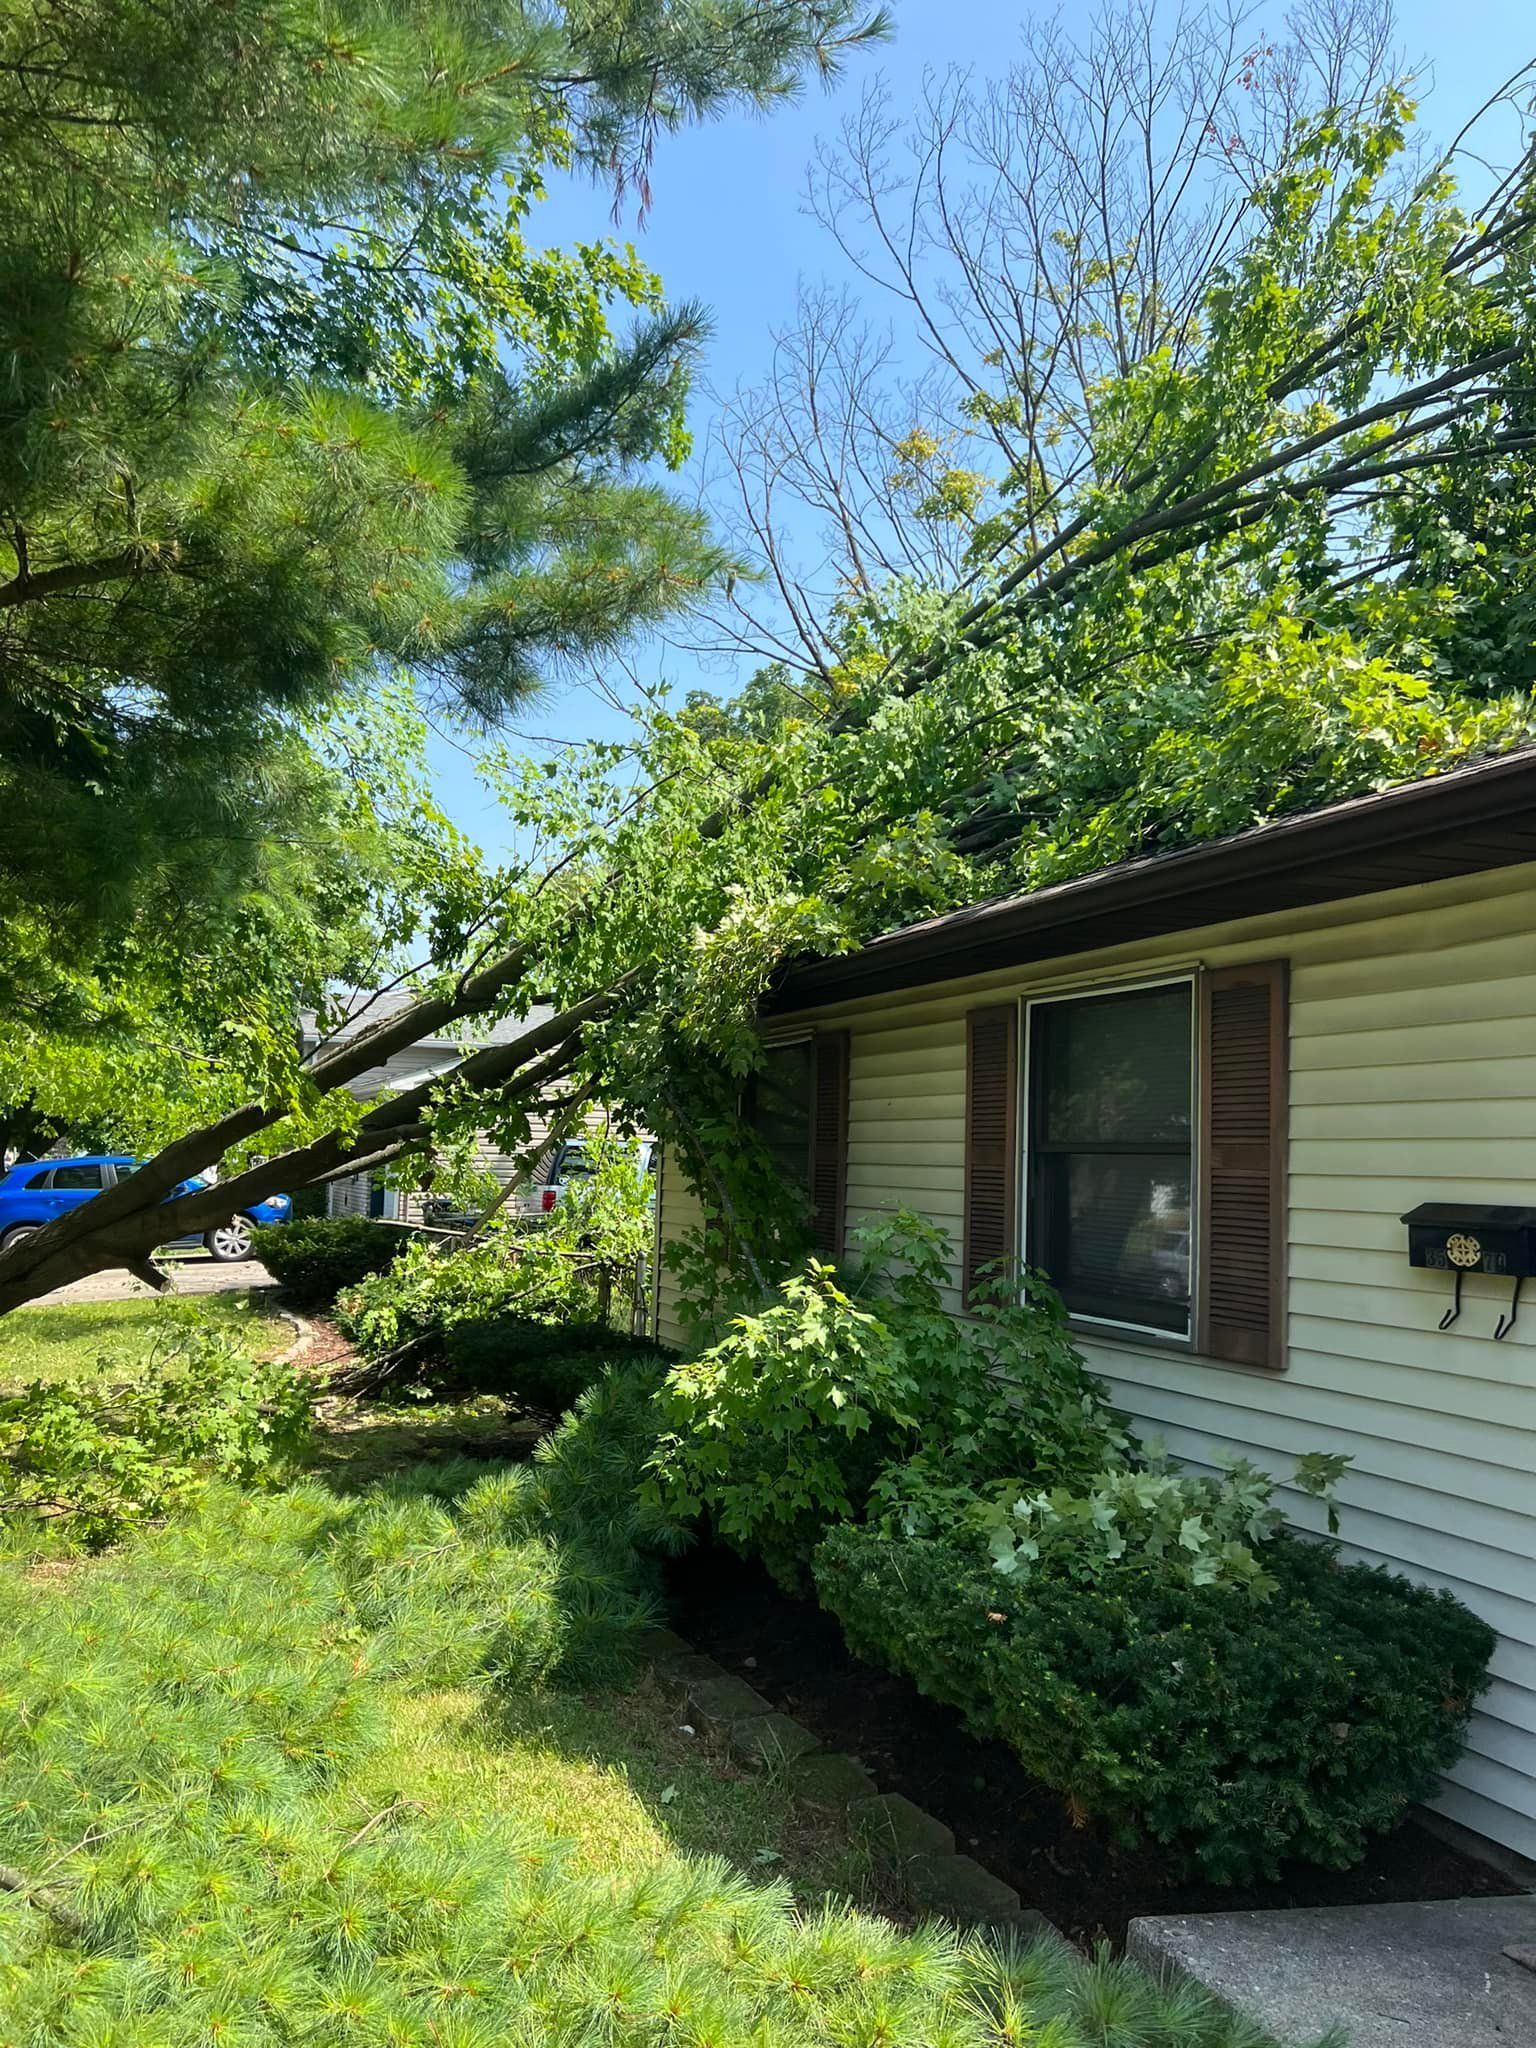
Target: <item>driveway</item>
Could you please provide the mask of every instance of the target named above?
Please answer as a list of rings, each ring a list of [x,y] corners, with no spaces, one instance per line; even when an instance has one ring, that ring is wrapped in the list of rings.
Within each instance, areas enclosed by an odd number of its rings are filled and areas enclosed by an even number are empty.
[[[172,1291],[179,1295],[207,1295],[270,1287],[276,1284],[268,1270],[257,1260],[220,1263],[201,1251],[164,1260],[165,1267],[172,1275]],[[124,1270],[105,1271],[50,1292],[30,1306],[107,1302],[151,1297],[152,1290]]]

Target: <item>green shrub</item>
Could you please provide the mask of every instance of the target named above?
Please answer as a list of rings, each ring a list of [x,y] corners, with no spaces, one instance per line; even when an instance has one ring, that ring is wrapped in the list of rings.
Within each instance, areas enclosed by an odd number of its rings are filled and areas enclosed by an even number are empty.
[[[1284,1536],[1265,1543],[1262,1557],[1276,1590],[1262,1603],[1231,1587],[1197,1584],[1146,1559],[1098,1564],[1091,1578],[1070,1570],[1060,1555],[1045,1553],[1024,1584],[997,1572],[978,1533],[893,1540],[885,1529],[842,1526],[829,1532],[816,1556],[816,1587],[858,1655],[911,1677],[924,1692],[959,1709],[976,1734],[1006,1740],[1029,1770],[1122,1840],[1148,1835],[1220,1883],[1273,1875],[1287,1856],[1343,1869],[1361,1859],[1371,1835],[1392,1829],[1455,1759],[1495,1641],[1493,1632],[1446,1593],[1419,1588],[1383,1570],[1338,1565],[1330,1547]]]
[[[167,1319],[140,1367],[112,1381],[34,1382],[14,1396],[0,1398],[0,1460],[6,1516],[63,1525],[71,1539],[97,1546],[116,1540],[128,1527],[184,1505],[214,1476],[250,1484],[280,1473],[308,1440],[314,1385],[282,1361],[257,1362],[185,1314]]]
[[[819,1260],[785,1280],[766,1309],[735,1318],[726,1337],[705,1354],[671,1369],[661,1399],[663,1430],[652,1469],[659,1494],[681,1516],[708,1511],[725,1540],[759,1555],[780,1578],[798,1583],[827,1524],[860,1516],[883,1472],[921,1458],[928,1486],[966,1492],[989,1479],[1011,1477],[1047,1486],[1082,1478],[1117,1458],[1126,1441],[1120,1422],[1068,1340],[1058,1305],[1047,1289],[1032,1284],[1026,1300],[1002,1301],[964,1324],[946,1310],[944,1235],[914,1214],[901,1213],[852,1234],[860,1263],[850,1277]]]
[[[639,1581],[654,1587],[655,1559],[680,1548],[687,1540],[686,1528],[642,1482],[656,1448],[658,1371],[644,1358],[628,1358],[608,1368],[581,1397],[559,1426],[535,1448],[533,1466],[541,1525],[555,1532],[568,1547],[599,1557],[630,1561]]]
[[[297,1217],[288,1223],[258,1227],[253,1234],[253,1251],[297,1305],[329,1309],[339,1292],[389,1267],[401,1251],[403,1234],[397,1227],[363,1217]]]
[[[554,1324],[513,1313],[456,1322],[443,1333],[443,1349],[449,1380],[456,1388],[504,1394],[536,1409],[559,1414],[596,1380],[607,1362],[626,1356],[657,1358],[660,1353],[647,1340],[626,1336],[599,1322]]]
[[[412,1238],[389,1269],[365,1277],[336,1298],[336,1320],[364,1358],[375,1359],[394,1352],[425,1351],[440,1357],[444,1335],[458,1321],[484,1320],[518,1300],[526,1281],[518,1270],[516,1241],[507,1233],[496,1232],[477,1242],[448,1249],[427,1238]]]
[[[1177,1467],[1162,1454],[1141,1453],[1139,1463],[1124,1462],[1068,1486],[1020,1491],[1019,1482],[994,1482],[979,1493],[954,1475],[928,1456],[885,1469],[871,1491],[871,1520],[894,1535],[949,1534],[966,1525],[985,1534],[992,1566],[1001,1576],[1022,1582],[1044,1567],[1091,1584],[1112,1567],[1140,1564],[1195,1585],[1231,1585],[1261,1600],[1276,1589],[1264,1563],[1264,1545],[1284,1528],[1284,1515],[1274,1504],[1275,1478],[1245,1459],[1227,1457],[1216,1473],[1196,1473]],[[1332,1491],[1351,1459],[1314,1452],[1297,1460],[1292,1484],[1326,1503],[1330,1532],[1339,1524]]]
[[[477,1241],[447,1249],[425,1239],[413,1240],[388,1272],[367,1277],[337,1301],[337,1319],[364,1359],[438,1363],[446,1356],[456,1326],[510,1316],[554,1325],[604,1325],[608,1297],[627,1307],[629,1282],[652,1229],[649,1181],[633,1148],[594,1133],[583,1140],[591,1172],[572,1178],[555,1210],[539,1227],[528,1229],[499,1217]]]
[[[525,1692],[559,1675],[567,1683],[594,1682],[620,1673],[636,1632],[654,1619],[654,1610],[635,1585],[634,1560],[588,1546],[565,1547],[538,1531],[537,1483],[525,1472],[483,1476],[452,1506],[406,1487],[376,1494],[337,1537],[332,1554],[359,1624],[369,1635],[371,1662],[381,1673],[420,1685],[461,1685],[483,1681]]]

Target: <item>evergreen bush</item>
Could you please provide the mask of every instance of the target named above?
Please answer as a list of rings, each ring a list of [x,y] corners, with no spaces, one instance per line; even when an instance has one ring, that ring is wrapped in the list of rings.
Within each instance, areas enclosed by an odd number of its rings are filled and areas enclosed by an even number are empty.
[[[657,1358],[660,1354],[650,1341],[623,1334],[600,1322],[549,1323],[524,1314],[510,1313],[458,1322],[444,1331],[443,1348],[449,1382],[458,1389],[505,1394],[529,1407],[552,1413],[564,1412],[599,1377],[605,1364],[622,1357]]]
[[[844,1525],[829,1532],[816,1554],[816,1587],[858,1656],[911,1677],[925,1693],[959,1709],[975,1734],[1006,1740],[1030,1771],[1124,1841],[1147,1835],[1218,1883],[1275,1875],[1285,1857],[1344,1869],[1363,1856],[1371,1836],[1394,1828],[1458,1755],[1469,1710],[1484,1685],[1495,1633],[1446,1593],[1418,1587],[1382,1569],[1340,1565],[1330,1546],[1284,1535],[1264,1544],[1264,1564],[1276,1590],[1263,1602],[1230,1585],[1199,1585],[1158,1559],[1101,1563],[1091,1576],[1072,1570],[1060,1553],[1045,1553],[1025,1582],[999,1573],[973,1529],[894,1540],[883,1528]]]
[[[253,1255],[265,1265],[292,1300],[300,1306],[329,1309],[340,1292],[389,1267],[403,1250],[404,1234],[399,1228],[366,1217],[297,1217],[284,1224],[260,1226],[253,1232]]]
[[[1147,1835],[1221,1883],[1273,1873],[1288,1856],[1346,1868],[1429,1791],[1456,1756],[1494,1644],[1493,1632],[1453,1600],[1385,1573],[1339,1566],[1331,1550],[1285,1535],[1271,1476],[1237,1459],[1216,1476],[1184,1472],[1139,1446],[1076,1355],[1051,1292],[1035,1281],[958,1321],[947,1309],[942,1232],[900,1213],[854,1236],[861,1262],[848,1273],[813,1259],[703,1356],[674,1365],[663,1383],[649,1497],[678,1517],[710,1516],[719,1532],[792,1585],[809,1577],[855,1651],[959,1709],[977,1734],[1007,1741],[1032,1773],[1124,1840]],[[1293,1484],[1327,1502],[1348,1459],[1313,1453],[1299,1460]]]
[[[531,1786],[525,1814],[463,1807],[380,1771],[379,1750],[401,1690],[451,1676],[531,1683],[570,1631],[551,1624],[542,1595],[617,1534],[577,1535],[578,1505],[596,1480],[634,1479],[648,1428],[645,1386],[630,1368],[593,1388],[535,1469],[486,1474],[455,1500],[464,1472],[410,1474],[378,1501],[347,1504],[314,1485],[260,1498],[214,1488],[195,1515],[48,1583],[0,1578],[0,2040],[59,2048],[158,2048],[226,2041],[252,2048],[484,2048],[591,2042],[626,2048],[753,2042],[757,2048],[1003,2048],[1023,2040],[1069,2048],[1253,2048],[1253,2034],[1186,1989],[1161,1987],[1122,1964],[1085,1964],[1061,1944],[997,1950],[933,1925],[910,1933],[835,1905],[797,1913],[786,1886],[670,1851],[636,1874],[602,1868],[602,1843],[562,1843]],[[460,1657],[453,1640],[488,1603],[502,1617]],[[515,1660],[508,1618],[538,1580]]]

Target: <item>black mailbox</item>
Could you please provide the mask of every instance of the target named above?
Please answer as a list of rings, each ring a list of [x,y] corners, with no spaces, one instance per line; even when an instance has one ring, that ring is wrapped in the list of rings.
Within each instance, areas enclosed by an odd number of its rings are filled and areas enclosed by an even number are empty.
[[[1501,1340],[1513,1326],[1518,1309],[1522,1280],[1536,1271],[1536,1208],[1510,1205],[1429,1202],[1418,1206],[1400,1218],[1408,1227],[1410,1265],[1454,1274],[1455,1290],[1452,1306],[1441,1319],[1440,1328],[1447,1328],[1460,1314],[1462,1281],[1467,1273],[1485,1273],[1514,1280],[1510,1312],[1500,1317],[1493,1335]]]

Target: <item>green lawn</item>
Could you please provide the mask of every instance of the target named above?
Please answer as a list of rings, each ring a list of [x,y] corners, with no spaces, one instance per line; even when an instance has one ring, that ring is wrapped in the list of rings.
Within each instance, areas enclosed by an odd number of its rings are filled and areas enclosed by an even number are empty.
[[[408,1783],[430,1813],[537,1814],[548,1831],[570,1843],[573,1869],[629,1877],[687,1856],[721,1857],[745,1873],[784,1880],[804,1904],[830,1893],[884,1905],[878,1875],[838,1828],[797,1811],[779,1778],[746,1771],[689,1728],[679,1695],[646,1675],[622,1691],[545,1691],[523,1697],[491,1697],[454,1689],[399,1697],[393,1706],[387,1739],[359,1778],[368,1798],[382,1800],[391,1787]]]
[[[225,1295],[180,1297],[165,1302],[147,1298],[108,1303],[56,1305],[23,1308],[0,1320],[0,1384],[18,1385],[35,1380],[77,1380],[106,1374],[142,1360],[160,1335],[178,1321],[190,1319],[227,1333],[260,1355],[270,1355],[294,1341],[293,1325],[254,1307],[248,1291]]]
[[[195,1508],[92,1557],[12,1531],[0,1598],[0,2039],[64,2048],[222,2042],[233,2048],[737,2048],[1263,2048],[1260,2038],[1193,1994],[1048,1942],[1016,1953],[946,1927],[913,1927],[841,1827],[796,1807],[780,1774],[749,1772],[688,1723],[680,1694],[623,1655],[652,1606],[626,1418],[643,1400],[622,1372],[603,1382],[531,1463],[495,1464],[508,1415],[496,1402],[376,1410],[328,1401],[308,1474],[276,1494],[215,1485]],[[139,1354],[168,1311],[150,1302],[37,1310],[7,1319],[8,1374],[78,1376]],[[212,1318],[270,1349],[285,1330],[230,1298],[169,1311]]]

